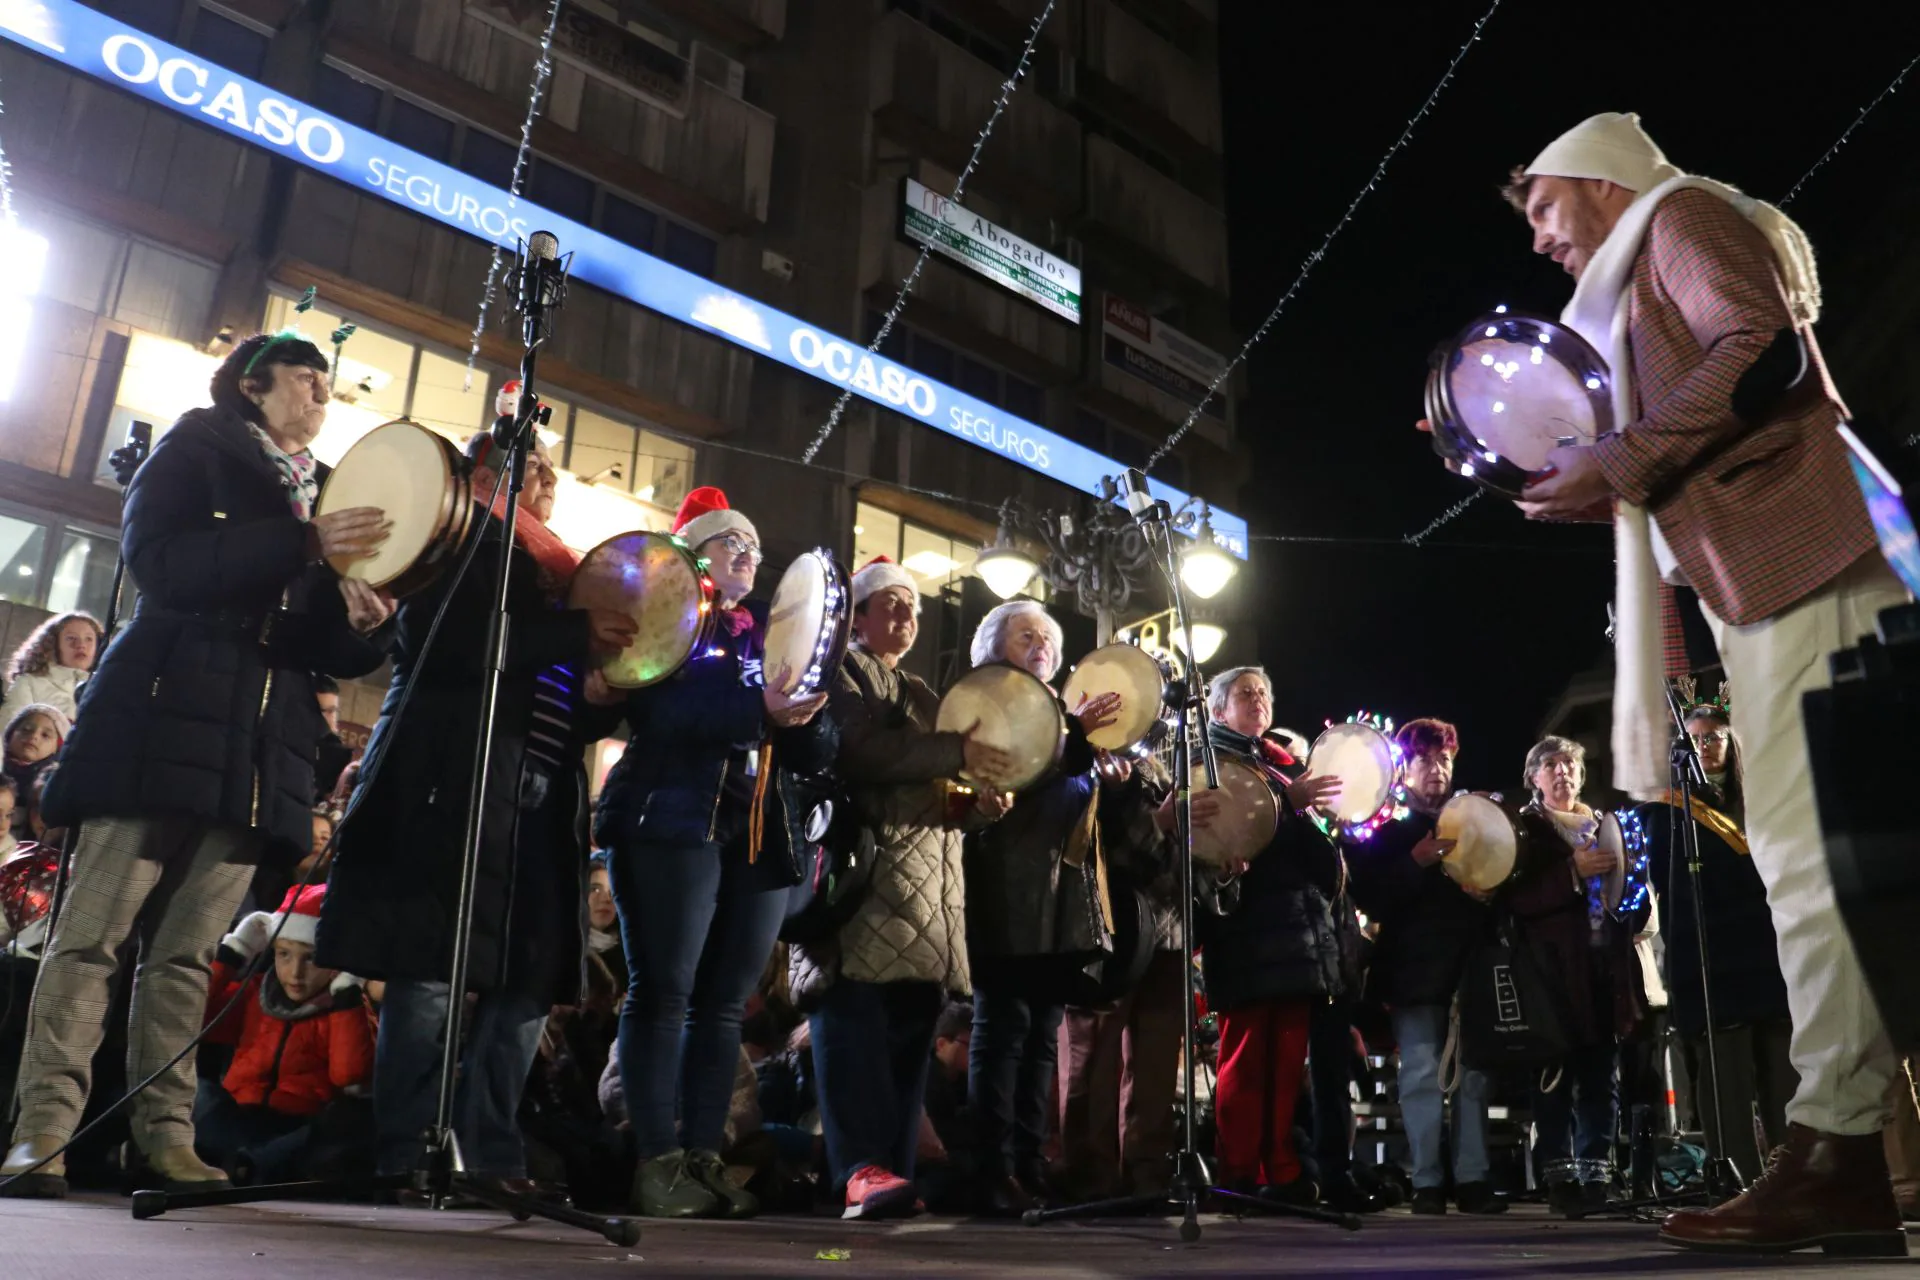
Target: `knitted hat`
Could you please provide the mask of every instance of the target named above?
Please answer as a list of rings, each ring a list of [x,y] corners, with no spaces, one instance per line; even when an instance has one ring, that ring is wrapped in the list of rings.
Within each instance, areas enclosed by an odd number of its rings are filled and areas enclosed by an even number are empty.
[[[303,887],[297,886],[289,891],[279,910],[271,919],[270,929],[278,928],[277,940],[301,943],[311,946],[315,943],[320,915],[326,894],[326,884],[314,884]]]
[[[911,574],[889,557],[882,555],[875,557],[854,574],[851,581],[853,603],[856,608],[879,590],[896,587],[905,588],[911,595],[916,613],[919,607],[919,589]]]
[[[744,515],[731,508],[723,491],[713,486],[701,486],[690,491],[682,501],[670,531],[679,536],[693,549],[707,541],[730,532],[739,532],[758,542],[757,531]]]
[[[1608,181],[1633,192],[1645,192],[1680,173],[1641,127],[1638,114],[1610,112],[1592,116],[1563,134],[1538,155],[1525,171],[1530,176],[1550,176]]]
[[[0,737],[10,736],[14,729],[31,715],[45,716],[53,726],[61,745],[70,734],[72,726],[69,717],[57,707],[44,703],[32,703],[23,707],[8,720],[3,733]]]

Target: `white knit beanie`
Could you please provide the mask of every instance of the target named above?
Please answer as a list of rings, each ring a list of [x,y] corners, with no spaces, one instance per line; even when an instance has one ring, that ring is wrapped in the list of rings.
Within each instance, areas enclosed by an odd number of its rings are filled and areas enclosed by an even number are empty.
[[[894,587],[906,588],[911,594],[915,611],[919,610],[920,596],[917,584],[910,573],[890,558],[883,555],[875,557],[853,575],[851,582],[853,603],[856,608],[878,591]]]
[[[1548,176],[1609,181],[1634,192],[1644,192],[1681,173],[1641,127],[1638,113],[1606,112],[1587,118],[1548,145],[1524,171],[1530,176]]]

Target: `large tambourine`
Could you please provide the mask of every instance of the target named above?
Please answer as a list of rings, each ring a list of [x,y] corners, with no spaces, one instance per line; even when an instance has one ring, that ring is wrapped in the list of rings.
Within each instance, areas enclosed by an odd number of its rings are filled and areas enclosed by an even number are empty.
[[[820,692],[835,678],[849,645],[851,618],[851,594],[848,576],[829,551],[822,548],[800,554],[785,571],[772,597],[765,643],[764,670],[769,686],[774,683],[783,669],[788,672],[784,694],[806,698]]]
[[[1549,452],[1561,444],[1588,445],[1614,430],[1610,373],[1604,358],[1576,332],[1550,319],[1503,309],[1481,317],[1435,350],[1430,360],[1425,399],[1435,451],[1458,466],[1460,474],[1493,491],[1514,499],[1545,466]]]
[[[695,556],[677,539],[657,532],[637,531],[611,537],[588,552],[575,571],[569,587],[568,606],[574,609],[602,609],[625,614],[634,620],[637,630],[631,643],[601,669],[609,686],[624,689],[645,687],[670,678],[710,640],[715,622],[713,585]]]
[[[1063,701],[1068,708],[1077,707],[1083,699],[1118,693],[1121,704],[1112,723],[1087,733],[1088,742],[1095,748],[1115,752],[1157,748],[1165,735],[1165,720],[1169,716],[1172,678],[1166,662],[1135,645],[1118,641],[1096,649],[1074,667],[1063,687]]]
[[[459,549],[475,516],[469,481],[470,463],[449,439],[415,423],[398,420],[374,428],[348,448],[323,485],[313,508],[316,516],[357,507],[378,507],[392,525],[387,537],[371,554],[355,557],[331,555],[328,562],[343,577],[356,578],[401,597],[430,585]]]
[[[1401,750],[1384,727],[1358,717],[1341,724],[1330,724],[1317,738],[1308,752],[1314,775],[1337,777],[1342,785],[1336,793],[1316,806],[1316,813],[1348,839],[1363,839],[1395,813],[1401,800],[1405,766]]]
[[[954,683],[940,702],[935,725],[937,732],[972,733],[980,741],[1007,753],[1013,762],[1009,774],[998,778],[977,778],[963,772],[965,781],[1017,792],[1036,783],[1050,771],[1064,750],[1068,733],[1058,697],[1046,684],[1024,670],[1007,665],[995,664],[975,669]]]
[[[1217,868],[1252,860],[1272,843],[1281,815],[1280,803],[1264,769],[1254,763],[1219,752],[1215,757],[1219,786],[1218,791],[1209,791],[1204,761],[1197,762],[1191,770],[1189,782],[1193,795],[1214,794],[1219,809],[1205,827],[1196,827],[1192,834],[1193,858],[1198,862]]]
[[[1439,863],[1444,873],[1467,890],[1488,895],[1515,882],[1530,869],[1533,855],[1532,840],[1515,810],[1497,796],[1463,792],[1451,797],[1438,813],[1435,836],[1454,843]]]

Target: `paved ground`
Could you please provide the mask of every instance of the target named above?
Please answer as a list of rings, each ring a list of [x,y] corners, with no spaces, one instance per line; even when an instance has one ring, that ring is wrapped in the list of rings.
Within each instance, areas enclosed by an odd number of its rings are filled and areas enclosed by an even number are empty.
[[[536,1222],[518,1225],[502,1215],[294,1203],[195,1210],[135,1223],[119,1197],[91,1196],[67,1202],[0,1201],[0,1275],[7,1280],[230,1280],[305,1280],[309,1277],[498,1277],[742,1275],[1060,1277],[1269,1274],[1352,1277],[1743,1275],[1776,1270],[1808,1275],[1885,1273],[1920,1262],[1831,1264],[1814,1254],[1787,1259],[1731,1263],[1667,1250],[1653,1240],[1653,1227],[1627,1223],[1566,1223],[1525,1207],[1501,1219],[1414,1219],[1402,1210],[1375,1218],[1358,1234],[1303,1222],[1206,1218],[1201,1242],[1182,1246],[1169,1223],[1141,1220],[1036,1227],[944,1219],[871,1225],[794,1218],[737,1223],[647,1223],[639,1246],[621,1250],[594,1237]]]

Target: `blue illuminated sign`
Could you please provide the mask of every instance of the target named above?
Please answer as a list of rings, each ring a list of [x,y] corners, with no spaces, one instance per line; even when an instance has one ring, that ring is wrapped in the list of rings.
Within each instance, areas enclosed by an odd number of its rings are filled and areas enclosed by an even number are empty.
[[[573,277],[685,323],[697,326],[1087,493],[1097,493],[1102,477],[1119,475],[1121,464],[1054,433],[779,311],[468,176],[126,26],[73,0],[0,0],[0,34],[72,68],[459,230],[508,249],[533,229],[550,229],[573,254]],[[1243,519],[1215,509],[1212,522],[1217,539],[1228,551],[1245,558],[1247,527]],[[1153,480],[1152,492],[1178,506],[1187,495]]]

